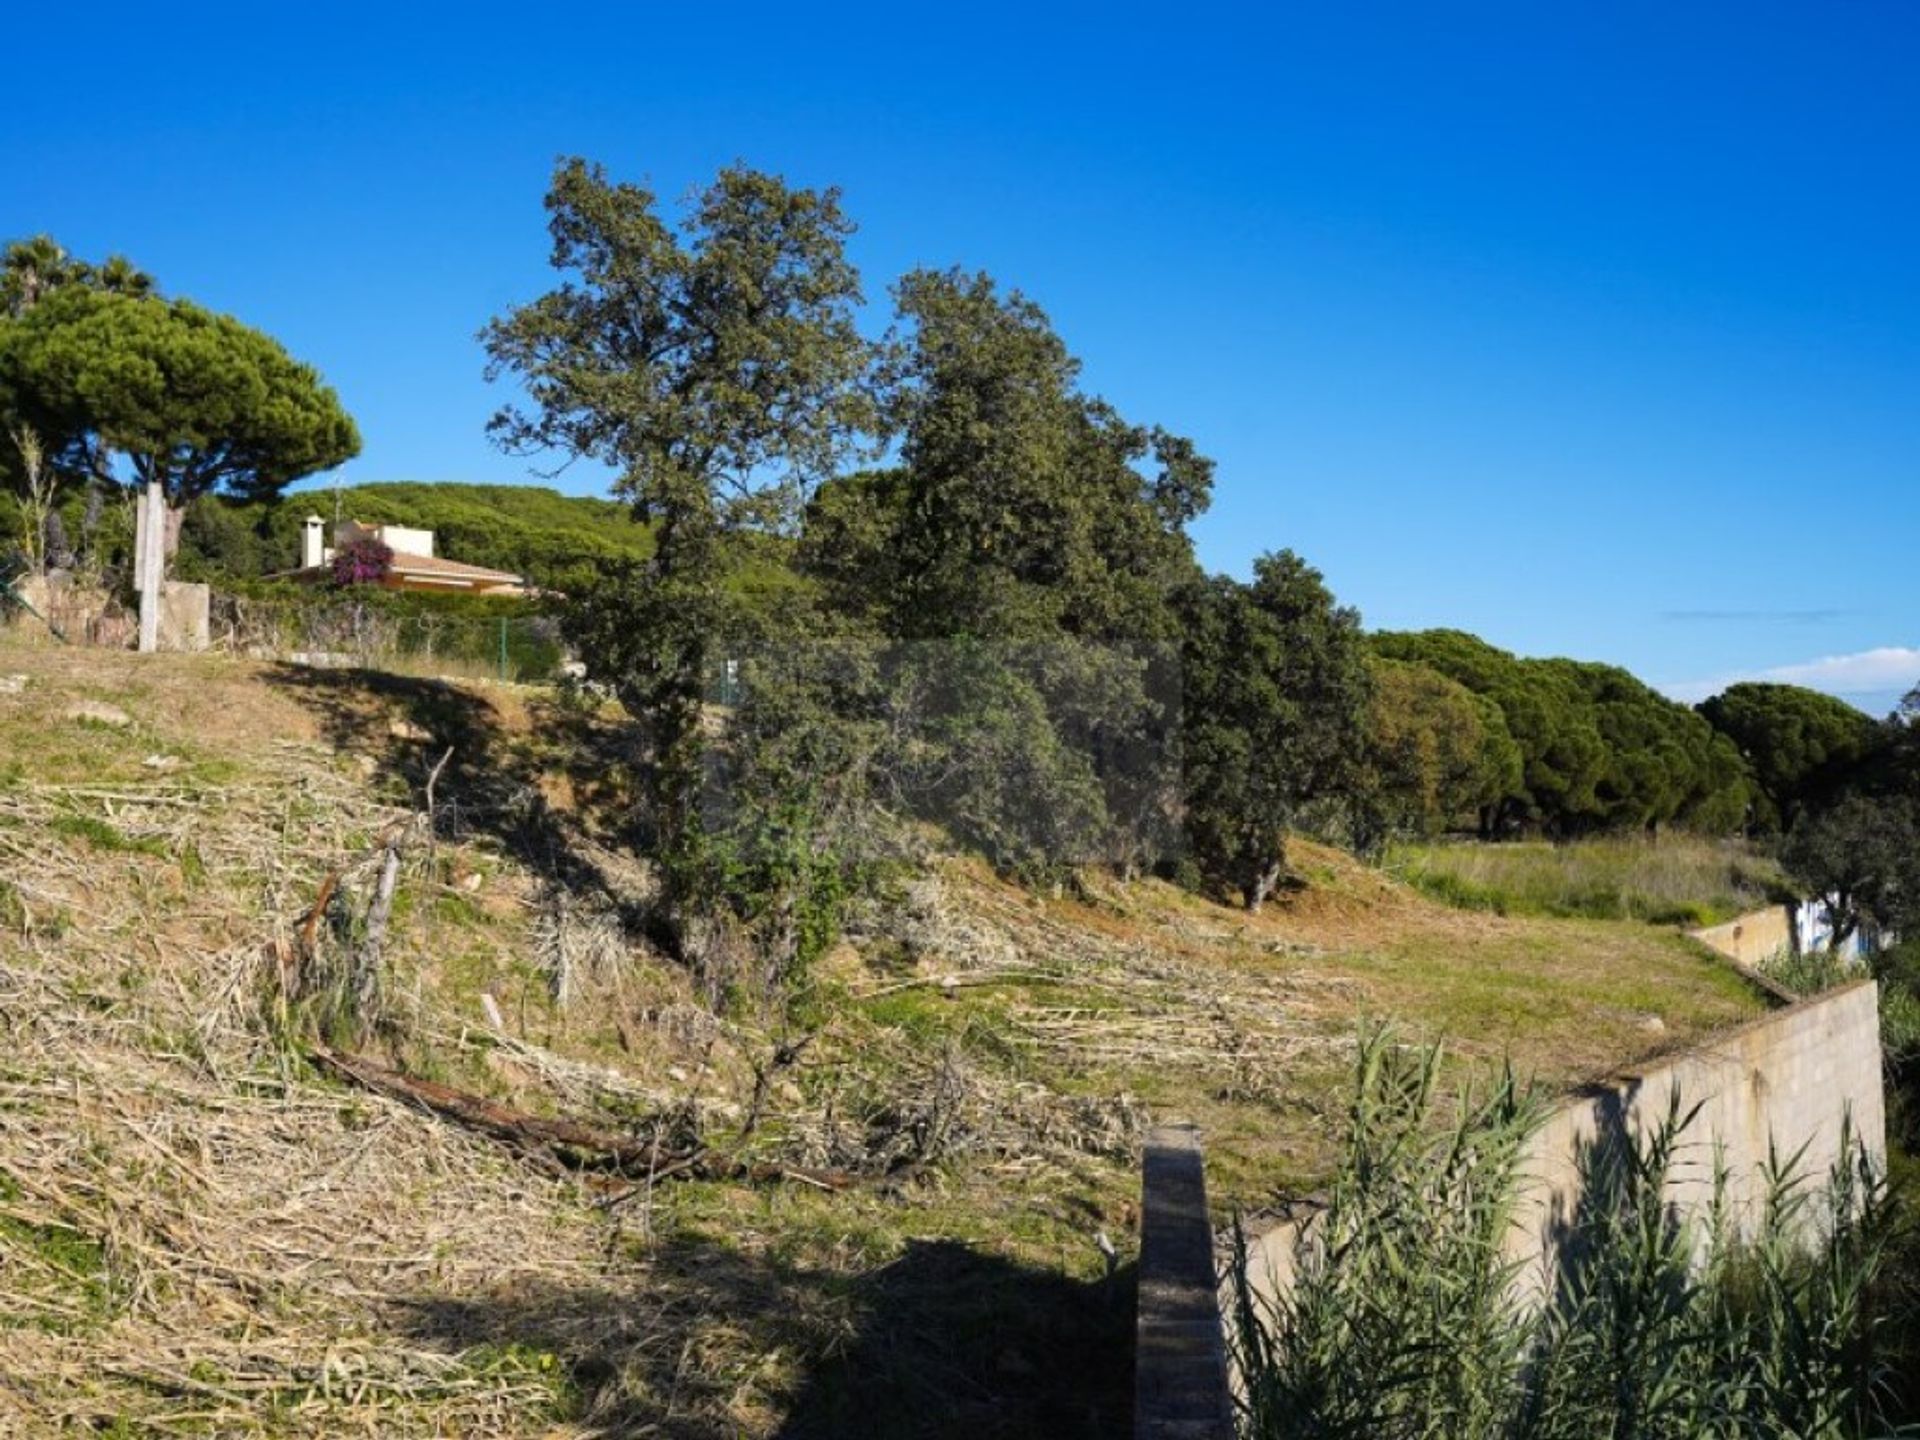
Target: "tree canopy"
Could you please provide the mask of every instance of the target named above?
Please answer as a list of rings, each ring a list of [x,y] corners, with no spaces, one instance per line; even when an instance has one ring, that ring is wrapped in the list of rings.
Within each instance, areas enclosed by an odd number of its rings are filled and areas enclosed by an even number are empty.
[[[702,698],[715,642],[728,629],[723,585],[743,533],[783,532],[795,523],[807,492],[865,449],[881,422],[872,387],[875,353],[854,324],[861,285],[844,247],[852,228],[834,192],[791,188],[778,177],[737,166],[722,170],[671,226],[648,189],[609,180],[601,168],[576,157],[559,164],[546,199],[553,266],[564,278],[553,290],[494,319],[483,331],[491,379],[510,374],[522,382],[531,404],[503,406],[490,425],[496,442],[512,452],[594,460],[615,470],[616,488],[654,532],[655,547],[647,559],[613,565],[573,611],[573,639],[651,735],[655,761],[647,772],[651,817],[667,883],[669,920],[684,950],[720,884],[698,804],[703,772]]]
[[[1868,716],[1837,698],[1798,686],[1743,681],[1700,704],[1699,713],[1738,748],[1750,766],[1759,792],[1760,812],[1755,818],[1762,829],[1791,829],[1808,809],[1821,807],[1837,793],[1880,742],[1880,727]]]
[[[19,317],[0,326],[0,403],[19,411],[47,437],[49,448],[71,472],[104,479],[112,456],[124,457],[136,482],[160,481],[170,507],[177,509],[199,495],[221,490],[250,500],[274,495],[299,478],[338,465],[359,452],[360,435],[330,386],[265,334],[189,302],[63,282],[43,291]]]
[[[1749,801],[1745,771],[1737,751],[1699,717],[1616,667],[1560,659],[1524,660],[1457,630],[1374,635],[1373,648],[1383,657],[1426,664],[1496,703],[1521,754],[1523,789],[1501,803],[1495,827],[1537,824],[1553,833],[1571,835],[1605,828],[1652,827],[1675,821],[1709,831],[1728,832],[1743,824]]]
[[[917,638],[960,635],[998,638],[1064,634],[1083,639],[1159,640],[1172,634],[1167,588],[1193,572],[1185,525],[1207,506],[1213,468],[1188,441],[1159,429],[1130,424],[1103,402],[1077,389],[1078,365],[1037,305],[1016,291],[1003,294],[986,275],[922,270],[905,277],[897,291],[904,340],[892,409],[902,437],[904,476],[894,548],[900,590],[889,621],[894,633]]]
[[[1358,612],[1338,605],[1319,573],[1290,551],[1259,557],[1250,585],[1218,576],[1188,584],[1179,600],[1186,639],[1183,647],[1185,815],[1192,860],[1208,885],[1235,893],[1251,908],[1258,908],[1285,876],[1287,834],[1310,802],[1337,796],[1349,783],[1366,723],[1369,680]]]
[[[1363,851],[1394,834],[1432,835],[1466,825],[1485,831],[1502,805],[1523,798],[1523,759],[1496,703],[1429,666],[1370,655],[1371,693],[1363,755],[1353,782],[1352,821],[1355,840]]]
[[[1782,864],[1807,893],[1828,898],[1833,920],[1832,945],[1837,948],[1864,925],[1911,936],[1920,925],[1920,797],[1905,794],[1870,796],[1854,793],[1802,818],[1782,847]]]

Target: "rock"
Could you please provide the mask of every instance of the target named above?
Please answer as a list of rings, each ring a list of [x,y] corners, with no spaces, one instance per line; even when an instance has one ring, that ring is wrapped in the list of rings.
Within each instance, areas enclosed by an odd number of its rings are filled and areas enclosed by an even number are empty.
[[[30,677],[24,674],[14,674],[0,675],[0,694],[17,694],[22,693],[30,682]]]
[[[132,725],[132,717],[124,710],[116,706],[94,700],[81,700],[69,705],[65,712],[66,719],[96,723],[118,728],[123,728]]]
[[[387,726],[389,736],[395,739],[423,743],[431,741],[433,737],[430,732],[418,724],[403,718],[393,718]]]
[[[1638,1022],[1638,1028],[1644,1032],[1653,1034],[1664,1033],[1667,1028],[1662,1018],[1658,1015],[1648,1014]]]
[[[154,754],[147,757],[141,762],[143,767],[154,771],[167,772],[176,769],[182,763],[179,757],[165,754]]]

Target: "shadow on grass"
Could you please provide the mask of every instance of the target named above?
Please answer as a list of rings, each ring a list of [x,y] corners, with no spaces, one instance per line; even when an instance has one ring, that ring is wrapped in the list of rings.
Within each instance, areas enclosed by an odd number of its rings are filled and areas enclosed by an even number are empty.
[[[528,1289],[483,1300],[406,1302],[398,1326],[417,1339],[454,1347],[526,1347],[558,1356],[573,1380],[572,1417],[610,1436],[664,1436],[679,1440],[713,1440],[741,1433],[744,1412],[761,1411],[766,1428],[787,1440],[821,1437],[1050,1437],[1112,1437],[1130,1428],[1134,1283],[1130,1266],[1106,1282],[1083,1283],[944,1240],[914,1240],[896,1260],[862,1275],[777,1264],[716,1246],[678,1240],[653,1250],[630,1292]]]
[[[535,701],[535,734],[511,735],[494,704],[482,693],[440,680],[368,670],[328,670],[282,664],[267,671],[267,679],[315,713],[331,746],[372,757],[376,775],[402,781],[415,804],[421,804],[432,769],[449,749],[453,752],[435,787],[437,829],[450,840],[472,832],[488,835],[531,871],[569,890],[601,894],[620,905],[624,897],[583,843],[589,822],[604,830],[631,830],[622,778],[635,764],[633,734],[569,712],[550,702]],[[574,802],[571,814],[549,802],[542,780],[564,779]]]

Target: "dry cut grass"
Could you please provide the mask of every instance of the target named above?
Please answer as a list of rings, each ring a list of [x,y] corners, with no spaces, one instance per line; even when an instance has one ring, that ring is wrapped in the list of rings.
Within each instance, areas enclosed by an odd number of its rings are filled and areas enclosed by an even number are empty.
[[[1090,879],[1079,896],[1035,896],[962,859],[934,862],[870,911],[825,963],[795,1022],[717,1012],[630,924],[650,877],[600,823],[621,807],[618,723],[552,711],[535,692],[363,676],[323,676],[229,660],[0,650],[0,671],[29,677],[0,710],[0,1434],[503,1435],[1107,1435],[1126,1424],[1137,1141],[1150,1120],[1189,1117],[1205,1125],[1217,1201],[1250,1205],[1326,1174],[1359,1017],[1385,1015],[1552,1079],[1577,1079],[1747,1016],[1758,999],[1681,937],[1642,926],[1467,913],[1439,906],[1337,853],[1301,846],[1310,884],[1253,918],[1161,886]],[[318,1074],[277,991],[277,966],[329,874],[354,905],[373,885],[377,837],[420,808],[425,776],[446,748],[434,844],[407,854],[371,1043],[388,1063],[528,1109],[646,1134],[697,1134],[769,1169],[844,1168],[856,1182],[833,1193],[800,1181],[671,1180],[559,1169]],[[75,716],[81,699],[121,706],[129,726]]]

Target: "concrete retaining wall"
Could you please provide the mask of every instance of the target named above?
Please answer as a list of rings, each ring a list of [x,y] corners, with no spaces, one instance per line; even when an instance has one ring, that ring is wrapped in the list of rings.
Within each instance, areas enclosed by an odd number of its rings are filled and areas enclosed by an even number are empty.
[[[1526,1169],[1531,1179],[1510,1244],[1514,1259],[1540,1261],[1525,1272],[1531,1284],[1546,1284],[1558,1229],[1576,1210],[1580,1200],[1579,1153],[1597,1139],[1642,1135],[1666,1116],[1670,1094],[1677,1090],[1683,1108],[1702,1107],[1684,1137],[1669,1184],[1669,1202],[1680,1215],[1701,1215],[1712,1199],[1716,1153],[1729,1172],[1728,1197],[1735,1222],[1748,1227],[1758,1216],[1770,1141],[1784,1158],[1805,1146],[1799,1168],[1818,1181],[1839,1155],[1844,1117],[1850,1116],[1855,1136],[1884,1165],[1885,1117],[1876,984],[1863,979],[1778,1010],[1684,1052],[1648,1063],[1570,1096],[1556,1108],[1533,1142]],[[1286,1219],[1249,1234],[1249,1273],[1256,1291],[1270,1300],[1291,1286],[1299,1223]]]
[[[1206,1200],[1203,1164],[1197,1129],[1185,1125],[1158,1127],[1147,1136],[1142,1169],[1142,1232],[1139,1264],[1135,1370],[1135,1435],[1142,1440],[1231,1440],[1234,1434],[1214,1251],[1214,1237]]]
[[[1747,967],[1756,967],[1778,955],[1794,948],[1794,928],[1791,907],[1780,905],[1748,913],[1723,924],[1692,931],[1692,936],[1721,954]]]
[[[1529,1169],[1534,1185],[1519,1218],[1521,1253],[1547,1251],[1556,1225],[1572,1214],[1579,1201],[1578,1157],[1582,1148],[1608,1136],[1643,1135],[1663,1118],[1676,1091],[1684,1108],[1702,1107],[1683,1140],[1668,1186],[1669,1203],[1680,1215],[1703,1215],[1712,1198],[1716,1156],[1728,1172],[1728,1197],[1735,1222],[1747,1228],[1756,1220],[1765,1191],[1764,1169],[1772,1145],[1783,1158],[1801,1151],[1800,1170],[1813,1181],[1821,1180],[1839,1157],[1844,1119],[1850,1116],[1854,1133],[1882,1166],[1885,1158],[1885,1112],[1876,984],[1864,979],[1765,1016],[1675,1057],[1651,1064],[1582,1093],[1557,1110],[1535,1140]]]

